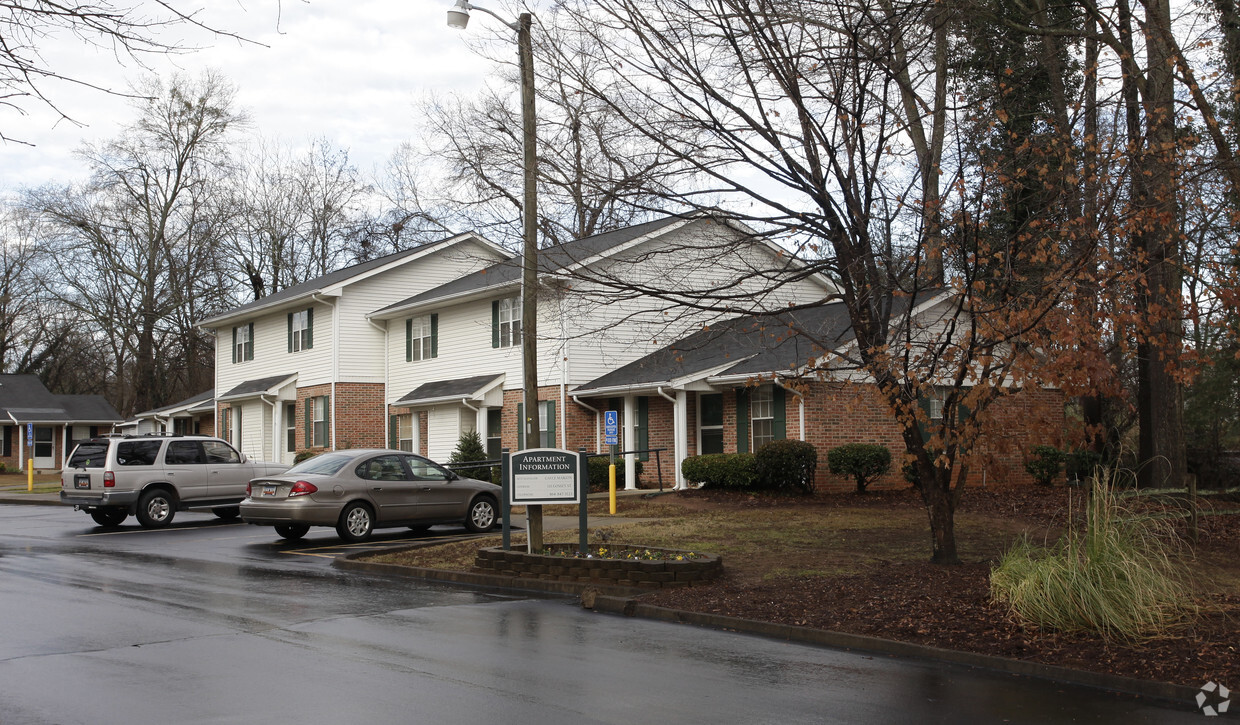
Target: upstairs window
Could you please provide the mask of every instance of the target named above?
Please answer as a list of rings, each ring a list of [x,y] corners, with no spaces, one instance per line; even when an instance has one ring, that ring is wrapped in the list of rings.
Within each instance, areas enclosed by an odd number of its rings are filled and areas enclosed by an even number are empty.
[[[437,358],[438,314],[431,315],[414,318],[406,320],[406,361],[416,361]]]
[[[232,328],[233,349],[232,362],[237,363],[253,360],[253,352],[254,326],[252,322],[246,325],[237,326]]]
[[[513,347],[520,344],[522,333],[521,304],[519,296],[495,301],[492,304],[492,346],[496,348]]]
[[[288,313],[288,353],[296,352],[313,348],[313,308],[295,312]]]

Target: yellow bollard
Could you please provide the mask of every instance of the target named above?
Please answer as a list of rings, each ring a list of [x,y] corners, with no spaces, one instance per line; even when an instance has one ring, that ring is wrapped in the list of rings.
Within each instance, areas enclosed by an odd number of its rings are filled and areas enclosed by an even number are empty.
[[[33,473],[34,469],[33,464],[33,458],[29,459],[28,460],[27,470],[28,474],[28,492],[33,492]]]
[[[609,465],[609,510],[611,515],[615,515],[617,507],[616,504],[616,467],[614,463]]]

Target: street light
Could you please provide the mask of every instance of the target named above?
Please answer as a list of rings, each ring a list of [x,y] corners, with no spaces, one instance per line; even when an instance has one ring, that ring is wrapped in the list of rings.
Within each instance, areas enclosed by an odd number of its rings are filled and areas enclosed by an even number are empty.
[[[532,14],[523,12],[516,23],[509,22],[492,11],[463,0],[456,0],[455,5],[446,12],[449,27],[463,29],[467,27],[471,10],[477,10],[496,18],[517,32],[522,111],[524,192],[523,199],[522,322],[523,410],[526,448],[537,448],[540,444],[538,406],[537,347],[537,221],[536,176],[537,171],[532,38]],[[528,539],[531,550],[542,545],[541,506],[530,506]]]

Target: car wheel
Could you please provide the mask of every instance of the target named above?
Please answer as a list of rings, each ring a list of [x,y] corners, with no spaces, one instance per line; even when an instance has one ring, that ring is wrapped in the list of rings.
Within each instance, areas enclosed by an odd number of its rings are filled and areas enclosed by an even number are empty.
[[[300,539],[308,532],[310,527],[307,525],[293,524],[291,525],[278,525],[274,527],[277,534],[284,539],[291,541],[295,541]]]
[[[336,527],[338,535],[344,540],[351,543],[362,542],[369,538],[373,530],[374,524],[374,514],[366,504],[355,502],[346,506],[341,514]]]
[[[479,533],[490,531],[495,525],[497,517],[496,510],[496,504],[494,500],[485,496],[480,496],[471,502],[465,522],[465,526],[470,532]]]
[[[164,528],[174,519],[176,505],[174,496],[167,489],[150,489],[139,498],[136,515],[140,524],[145,528]]]
[[[240,510],[239,506],[228,506],[224,507],[212,508],[212,513],[219,518],[226,521],[232,520],[238,518],[240,515]]]
[[[110,527],[118,526],[127,518],[128,514],[126,510],[117,508],[103,508],[92,510],[89,514],[91,517],[99,526]]]

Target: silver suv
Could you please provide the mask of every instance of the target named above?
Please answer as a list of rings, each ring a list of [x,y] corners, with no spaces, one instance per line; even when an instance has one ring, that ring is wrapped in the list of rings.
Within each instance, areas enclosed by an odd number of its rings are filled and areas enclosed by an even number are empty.
[[[247,484],[252,478],[281,473],[288,465],[251,460],[221,439],[203,436],[146,435],[94,438],[80,442],[72,452],[61,475],[60,502],[87,512],[98,525],[111,527],[118,526],[132,513],[144,528],[161,528],[170,524],[177,510],[208,509],[225,520],[239,516],[239,502],[245,497]]]

